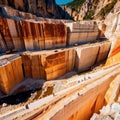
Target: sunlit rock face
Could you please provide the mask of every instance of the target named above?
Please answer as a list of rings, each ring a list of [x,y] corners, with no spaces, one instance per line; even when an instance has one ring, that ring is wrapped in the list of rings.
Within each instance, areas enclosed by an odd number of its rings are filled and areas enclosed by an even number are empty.
[[[119,26],[120,22],[120,14],[118,13],[114,15],[112,15],[107,17],[105,23],[107,23],[106,26],[107,24],[105,35],[110,38],[108,39],[111,40],[112,44],[111,48],[107,62],[107,64],[115,63],[120,61],[120,24]],[[110,20],[114,21],[112,22],[111,23],[113,24],[110,24]],[[109,25],[107,25],[108,23]],[[111,26],[111,30],[110,28]]]
[[[120,118],[120,112],[119,114],[120,108],[120,104],[118,103],[114,103],[111,105],[104,106],[100,111],[100,112],[99,116],[98,114],[94,114],[91,118],[90,120],[114,120],[112,119],[116,120],[119,120]]]
[[[115,14],[109,13],[109,14],[106,18],[104,22],[102,22],[102,25],[99,25],[99,28],[102,29],[102,30],[104,33],[106,37],[107,38],[111,41],[112,45],[111,44],[111,49],[107,60],[106,65],[109,65],[114,64],[120,61],[120,14],[119,12]]]
[[[16,54],[17,55],[9,55],[5,57],[6,56],[0,57],[0,90],[5,93],[7,94],[10,93],[10,92],[13,88],[14,87],[22,81],[23,81],[24,77],[23,74],[22,65],[22,61],[20,56]]]

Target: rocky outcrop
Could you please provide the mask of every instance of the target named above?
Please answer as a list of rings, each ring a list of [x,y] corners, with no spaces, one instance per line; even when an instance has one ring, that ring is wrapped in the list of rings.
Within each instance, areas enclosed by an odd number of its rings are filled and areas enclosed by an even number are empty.
[[[112,44],[111,45],[111,49],[107,60],[106,65],[114,64],[120,61],[120,34],[119,36],[120,32],[120,26],[119,28],[120,19],[119,21],[120,13],[118,12],[115,14],[110,13],[106,18],[104,22],[100,23],[101,24],[103,25],[101,26],[100,24],[100,27],[98,28],[102,29],[102,30],[104,33],[106,37],[106,38],[110,40]]]
[[[27,13],[31,13],[38,16],[51,18],[71,19],[71,16],[66,12],[62,8],[55,4],[55,0],[20,0],[22,1],[14,0],[7,0],[5,1],[1,1],[1,3],[0,4],[3,5],[11,7],[20,11],[27,12]],[[5,17],[4,14],[1,13],[2,16]]]
[[[109,104],[105,106],[100,110],[100,114],[94,114],[90,120],[96,120],[100,119],[100,120],[104,119],[111,120],[119,120],[120,118],[120,112],[119,114],[120,110],[120,104],[118,103],[114,103],[110,105]]]
[[[67,5],[66,10],[68,9],[68,12],[70,7],[71,9],[71,13],[70,13],[71,15],[75,21],[80,21],[84,19],[105,19],[107,15],[111,12],[115,13],[116,12],[120,10],[119,7],[119,0],[85,0],[78,2],[80,1],[75,0],[74,2],[69,5]]]
[[[105,98],[107,103],[110,104],[115,103],[113,102],[118,102],[118,101],[120,94],[120,76],[118,75],[110,84],[110,85],[106,93]]]
[[[55,0],[22,0],[18,2],[17,0],[4,0],[6,1],[1,1],[0,5],[2,5],[8,6],[17,10],[12,10],[20,14],[17,17],[21,15],[21,17],[23,17],[22,13],[23,12],[27,12],[29,14],[25,17],[30,16],[29,13],[31,13],[40,17],[56,18],[63,19],[72,19],[72,18],[76,21],[80,21],[84,19],[105,19],[109,12],[113,12],[114,13],[120,10],[119,1],[120,0],[85,0],[79,1],[75,0],[71,3],[65,6],[60,6],[56,5]],[[0,8],[1,10],[0,15],[4,17],[9,17],[6,12],[6,15],[5,13],[6,9]],[[11,14],[16,15],[12,13],[11,13]],[[5,8],[8,9],[8,7]],[[17,11],[18,10],[19,10],[19,12]],[[10,13],[10,11],[8,12]]]

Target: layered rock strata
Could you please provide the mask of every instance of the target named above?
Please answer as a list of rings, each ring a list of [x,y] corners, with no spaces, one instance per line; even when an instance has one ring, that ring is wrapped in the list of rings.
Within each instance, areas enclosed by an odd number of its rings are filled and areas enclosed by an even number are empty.
[[[68,37],[67,38],[68,45],[72,45],[77,44],[91,42],[96,42],[94,41],[100,37],[100,32],[96,24],[96,22],[92,21],[93,22],[89,21],[85,22],[86,21],[80,21],[82,22],[69,23],[65,23],[68,29],[67,34]]]
[[[0,78],[2,84],[3,81],[6,85],[7,86],[1,84],[1,90],[3,90],[3,92],[8,93],[20,82],[25,78],[44,79],[49,80],[53,80],[65,74],[74,70],[75,70],[78,72],[82,72],[82,71],[90,69],[91,67],[97,63],[101,62],[106,59],[107,56],[110,48],[110,43],[109,41],[105,41],[103,42],[102,42],[94,44],[82,45],[83,46],[73,47],[64,49],[60,49],[52,50],[51,51],[47,50],[35,52],[25,52],[21,53],[21,57],[19,58],[21,62],[17,62],[17,59],[15,59],[16,63],[12,68],[16,66],[17,67],[18,65],[18,68],[15,68],[20,70],[20,72],[16,73],[15,74],[15,75],[23,76],[23,72],[24,73],[24,77],[17,77],[21,79],[19,81],[17,78],[13,79],[13,77],[10,77],[12,83],[13,81],[14,85],[10,84],[6,84],[8,83],[4,81],[4,78]],[[7,59],[11,59],[12,54],[9,58],[9,55],[4,55],[0,57],[0,58],[3,61]],[[10,64],[5,63],[7,64],[2,65],[3,67],[4,68]],[[10,70],[12,75],[13,73],[14,75],[14,70]],[[6,77],[8,72],[9,74],[9,70],[5,72]],[[7,89],[6,87],[10,88],[9,90],[5,90]],[[1,73],[0,75],[3,75],[1,69]],[[11,61],[8,62],[11,64]],[[23,70],[22,67],[22,63],[23,65]],[[4,57],[4,59],[1,58]],[[15,72],[17,72],[16,69]],[[22,62],[21,60],[22,57]],[[15,65],[18,64],[17,66]],[[92,58],[91,56],[92,54]]]
[[[71,48],[65,49],[58,49],[49,51],[33,52],[26,52],[22,54],[23,66],[24,66],[25,76],[27,78],[31,77],[34,78],[42,78],[48,80],[50,80],[55,79],[71,71],[76,69],[77,72],[81,72],[89,69],[94,65],[97,63],[99,63],[106,59],[110,48],[110,42],[108,41],[104,42],[102,42],[94,44],[85,45]],[[43,74],[41,73],[42,71],[43,73]],[[89,59],[90,58],[92,59]]]
[[[8,50],[14,50],[18,51],[29,50],[38,50],[54,48],[66,47],[66,39],[67,33],[66,26],[62,23],[51,23],[37,22],[33,20],[31,21],[18,21],[4,18],[0,18],[1,22],[1,28],[0,32],[1,37],[0,42],[1,47],[0,50],[1,53],[5,53]],[[51,30],[52,28],[52,32]]]
[[[78,119],[85,120],[89,120],[92,115],[94,112],[98,112],[106,103],[105,99],[105,95],[109,87],[109,85],[112,81],[116,79],[116,78],[119,74],[120,73],[119,64],[110,67],[104,68],[93,73],[93,72],[89,74],[80,76],[75,78],[71,80],[71,78],[66,81],[67,80],[59,81],[57,86],[57,81],[48,81],[44,87],[45,91],[42,92],[46,94],[46,91],[48,91],[50,87],[53,87],[51,94],[31,103],[26,106],[23,106],[18,109],[12,111],[12,114],[11,112],[7,112],[7,113],[0,115],[3,120],[8,118],[10,119],[14,119],[14,118],[18,119],[22,118],[23,119],[54,119],[52,120],[57,119],[63,120],[62,119],[68,120],[66,119],[75,120],[80,120]],[[59,83],[62,83],[62,88],[58,87]],[[86,81],[82,79],[87,78]],[[44,94],[40,94],[43,95],[44,97]]]
[[[59,48],[69,46],[76,44],[86,43],[91,42],[96,42],[96,38],[97,40],[100,36],[101,38],[100,33],[102,33],[98,30],[97,25],[95,21],[87,22],[76,23],[72,22],[71,23],[67,23],[67,21],[55,21],[53,20],[43,21],[27,20],[26,21],[20,20],[13,20],[4,18],[0,18],[1,22],[0,39],[1,37],[0,43],[1,47],[0,51],[1,53],[5,53],[7,51],[12,51],[17,50],[15,51],[32,50],[52,49]],[[68,26],[68,30],[67,28],[66,26]]]

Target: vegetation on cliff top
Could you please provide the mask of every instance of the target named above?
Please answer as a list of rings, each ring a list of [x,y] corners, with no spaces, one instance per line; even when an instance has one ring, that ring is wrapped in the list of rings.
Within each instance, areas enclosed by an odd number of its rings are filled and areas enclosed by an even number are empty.
[[[94,12],[95,11],[91,10],[87,12],[83,19],[85,20],[89,20],[93,19],[94,13]]]
[[[86,0],[74,0],[74,1],[70,3],[67,5],[68,7],[78,9],[76,8],[81,8],[81,7]]]
[[[113,0],[110,4],[107,5],[103,8],[101,10],[98,14],[97,16],[100,16],[104,19],[106,15],[110,12],[111,12],[114,7],[114,6],[117,2],[117,0]]]

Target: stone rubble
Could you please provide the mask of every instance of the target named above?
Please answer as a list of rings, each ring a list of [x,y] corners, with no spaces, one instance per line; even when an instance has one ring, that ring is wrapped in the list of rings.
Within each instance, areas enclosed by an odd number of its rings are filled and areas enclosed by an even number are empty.
[[[109,104],[105,106],[100,110],[100,114],[96,114],[96,113],[92,116],[90,120],[120,120],[120,103],[114,102],[116,103],[110,104]]]

